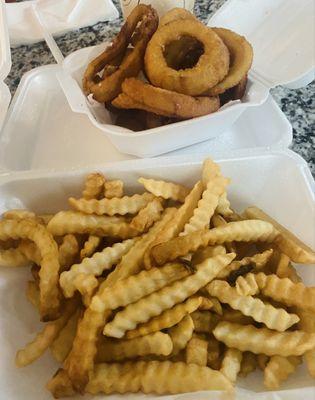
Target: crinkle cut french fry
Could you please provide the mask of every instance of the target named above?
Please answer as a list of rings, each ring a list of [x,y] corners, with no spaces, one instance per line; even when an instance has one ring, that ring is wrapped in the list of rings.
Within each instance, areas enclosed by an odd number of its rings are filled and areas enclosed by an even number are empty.
[[[288,256],[293,262],[305,264],[315,264],[315,252],[309,247],[289,231],[273,219],[263,211],[256,207],[249,207],[244,211],[244,215],[248,218],[253,219],[258,219],[266,221],[272,224],[275,228],[280,234],[276,240],[276,244],[280,251]]]
[[[243,355],[241,364],[241,368],[239,374],[240,376],[245,377],[256,369],[257,362],[256,357],[256,355],[250,352],[244,352]]]
[[[97,236],[93,235],[89,235],[87,240],[85,242],[83,247],[80,252],[80,259],[82,260],[87,257],[91,257],[94,253],[100,244],[101,240],[101,238]]]
[[[151,354],[166,356],[172,352],[173,348],[173,344],[169,335],[161,332],[157,332],[144,336],[128,340],[115,341],[111,340],[106,340],[101,343],[96,357],[97,362],[106,362],[123,360]]]
[[[123,217],[115,217],[91,215],[87,215],[83,213],[74,211],[60,211],[49,221],[47,228],[50,233],[56,236],[62,236],[68,233],[85,234],[93,234],[99,236],[109,236],[118,237],[124,239],[130,238],[138,235],[140,233],[130,227]]]
[[[215,228],[217,227],[226,225],[228,222],[219,214],[214,214],[211,219],[211,224],[209,225]],[[225,244],[225,246],[228,252],[236,252],[236,246],[234,242],[229,242]]]
[[[206,367],[202,367],[195,364],[186,364],[182,362],[173,363],[169,361],[151,361],[147,362],[143,361],[120,364],[98,364],[91,375],[90,380],[86,388],[87,393],[96,394],[102,392],[109,394],[114,392],[123,393],[129,392],[134,393],[140,391],[144,393],[172,394],[199,391],[202,390],[219,390],[232,391],[232,384],[219,372]]]
[[[184,186],[170,182],[163,181],[151,179],[148,179],[141,177],[137,181],[142,184],[146,190],[152,194],[157,197],[161,197],[165,199],[171,199],[176,201],[185,202],[185,197],[189,194],[190,190]]]
[[[132,338],[140,336],[148,335],[150,333],[162,330],[173,326],[180,322],[187,314],[190,314],[196,310],[201,306],[203,299],[202,297],[193,297],[188,299],[184,303],[176,304],[173,308],[165,310],[164,312],[145,323],[138,325],[136,329],[127,332],[126,335],[127,338]]]
[[[59,247],[59,262],[61,267],[61,271],[66,269],[74,263],[75,259],[79,252],[79,244],[77,239],[74,234],[69,234],[64,236],[61,244]]]
[[[208,311],[196,311],[191,314],[195,328],[194,330],[197,332],[202,333],[207,333],[211,332],[218,322],[219,320],[218,316]]]
[[[36,219],[36,214],[33,212],[26,209],[12,209],[7,211],[2,214],[3,219],[14,219],[18,220],[29,219]]]
[[[150,254],[151,248],[156,245],[167,241],[172,238],[177,236],[183,229],[186,223],[193,214],[193,212],[201,196],[203,187],[201,182],[199,180],[193,188],[190,193],[186,196],[184,204],[178,209],[176,209],[173,217],[158,234],[155,239],[147,250],[144,256],[144,265],[146,269],[150,269],[152,266],[152,262]]]
[[[141,232],[148,230],[154,223],[160,219],[163,208],[161,199],[155,198],[150,202],[142,209],[139,212],[131,221],[130,224],[131,227]]]
[[[299,328],[309,333],[315,333],[315,312],[311,313],[304,310],[299,309],[298,308],[297,313],[300,317]],[[304,355],[304,356],[309,373],[314,379],[315,377],[315,347],[314,349],[307,351]]]
[[[105,179],[103,175],[99,173],[91,173],[86,177],[85,181],[85,185],[84,189],[82,193],[83,198],[88,199],[98,199],[101,194],[103,190]]]
[[[296,283],[301,282],[301,279],[297,273],[295,269],[290,262],[290,260],[288,256],[282,253],[279,256],[279,261],[276,270],[276,275],[280,278],[289,278],[292,282]]]
[[[196,364],[202,366],[206,366],[207,364],[207,353],[208,343],[206,340],[196,337],[192,337],[188,343],[186,349],[186,363],[189,364]]]
[[[226,281],[215,280],[206,286],[210,295],[218,298],[221,302],[229,304],[233,309],[240,310],[244,315],[252,317],[255,321],[264,323],[269,329],[273,329],[282,332],[286,330],[299,321],[299,317],[295,314],[289,314],[286,310],[279,308],[264,304],[261,300],[250,296],[245,296],[239,295],[236,289],[230,286]]]
[[[254,321],[251,317],[247,316],[246,316],[241,312],[239,310],[235,310],[229,307],[228,308],[227,310],[226,307],[223,311],[223,315],[219,318],[223,321],[226,321],[234,323],[237,323],[245,325],[254,323]]]
[[[263,273],[254,274],[255,279],[257,283],[261,293],[265,296],[270,297],[274,300],[281,302],[288,306],[296,306],[301,308],[307,310],[315,312],[315,287],[307,287],[301,282],[297,283],[293,283],[289,278],[280,278],[275,275],[266,275]]]
[[[214,336],[220,341],[224,343],[229,347],[237,348],[242,351],[250,351],[256,354],[262,353],[269,356],[276,355],[280,355],[285,357],[293,355],[302,355],[307,351],[315,347],[315,334],[312,334],[301,331],[278,332],[265,328],[257,328],[252,325],[243,325],[227,322],[220,322],[213,331]]]
[[[64,307],[62,315],[57,320],[47,323],[44,327],[42,331],[38,333],[35,339],[27,344],[26,347],[18,351],[16,355],[16,365],[19,367],[25,366],[31,363],[41,356],[44,352],[52,343],[56,338],[61,330],[65,325],[71,316],[74,312],[77,305],[77,302],[71,299]]]
[[[83,259],[81,263],[72,265],[71,270],[63,272],[60,276],[60,284],[66,297],[72,297],[76,288],[74,283],[76,275],[83,274],[91,274],[98,276],[102,274],[102,272],[109,269],[114,265],[120,261],[123,255],[127,253],[135,243],[137,239],[128,239],[120,243],[117,243],[110,247],[106,247],[105,249],[100,252],[95,253],[91,258],[87,258]]]
[[[220,175],[220,169],[219,165],[214,162],[210,159],[206,159],[203,163],[202,172],[202,182],[204,189],[206,188],[209,181],[213,180],[216,176]]]
[[[144,270],[139,273],[118,281],[111,286],[106,287],[95,295],[90,307],[96,311],[113,310],[119,307],[125,306],[136,301],[149,294],[175,281],[185,277],[189,274],[187,270],[182,264],[168,264],[159,268],[153,268],[150,270]]]
[[[8,267],[12,268],[17,267],[23,267],[29,265],[30,263],[28,259],[19,248],[12,248],[6,250],[0,249],[0,267]]]
[[[198,264],[202,262],[206,259],[218,255],[226,254],[226,250],[224,246],[220,245],[216,245],[218,246],[208,246],[202,249],[197,250],[192,256],[191,262],[194,265]]]
[[[97,279],[93,274],[88,274],[82,273],[77,275],[76,275],[73,281],[73,283],[75,287],[81,294],[83,298],[85,298],[84,304],[86,305],[89,304],[89,300],[91,300],[92,296],[99,285],[99,283]]]
[[[92,199],[87,200],[83,198],[77,199],[70,197],[69,202],[70,206],[76,210],[88,214],[92,214],[101,215],[105,214],[111,216],[117,214],[122,215],[131,214],[135,214],[143,208],[150,202],[155,198],[151,193],[144,193],[142,194],[136,194],[132,196],[125,196],[121,198],[114,198],[110,199],[104,198],[100,200]]]
[[[218,204],[219,196],[224,192],[225,188],[229,181],[228,179],[218,176],[212,180],[207,183],[206,190],[203,192],[202,197],[199,201],[197,206],[194,211],[193,215],[186,224],[184,228],[183,232],[180,233],[180,237],[186,235],[195,231],[208,228],[211,219]]]
[[[46,321],[54,319],[58,316],[60,304],[60,292],[58,283],[60,266],[58,259],[58,250],[57,245],[52,236],[43,225],[37,224],[29,220],[2,220],[0,223],[0,240],[5,240],[9,238],[18,239],[30,239],[36,244],[41,254],[41,267],[39,272],[40,278],[40,312],[42,321]]]
[[[18,248],[24,255],[28,260],[38,265],[40,265],[41,261],[41,254],[38,248],[35,243],[29,240],[22,240],[19,245]]]
[[[254,274],[248,274],[245,279],[243,276],[239,276],[236,281],[236,290],[239,295],[244,296],[253,296],[259,293],[259,288],[254,276]]]
[[[279,388],[282,382],[286,380],[290,374],[291,374],[295,371],[297,367],[301,362],[301,358],[296,356],[285,357],[277,356],[277,355],[271,357],[269,361],[264,370],[264,384],[268,389],[275,390]]]
[[[201,247],[205,247],[209,245],[214,245],[234,241],[253,241],[272,242],[278,234],[271,224],[267,222],[256,220],[246,220],[244,221],[232,222],[220,227],[209,230],[200,230],[184,236],[174,238],[165,243],[154,246],[151,250],[151,254],[154,260],[157,264],[162,265],[166,262],[195,251]]]
[[[69,319],[66,324],[61,330],[59,334],[49,347],[56,361],[62,363],[71,350],[73,341],[76,333],[77,327],[78,322],[80,314],[80,310],[77,310]]]
[[[192,337],[194,329],[194,323],[190,315],[188,314],[176,325],[172,327],[168,330],[168,334],[169,334],[172,340],[173,344],[173,348],[172,355],[177,355],[181,350],[185,348],[187,344]]]
[[[61,369],[58,369],[54,376],[50,379],[46,386],[47,390],[49,390],[54,397],[54,398],[58,399],[59,398],[72,396],[75,394],[75,390],[73,389],[71,381],[66,370],[59,368]]]
[[[241,368],[242,357],[242,353],[240,350],[232,348],[228,348],[225,353],[222,361],[222,365],[220,371],[222,373],[233,383],[235,383]]]
[[[109,199],[114,198],[119,198],[123,197],[124,191],[124,186],[123,181],[119,180],[113,180],[109,181],[105,181],[104,186],[104,197]]]
[[[221,216],[229,217],[233,215],[233,211],[230,207],[230,203],[228,199],[227,200],[227,196],[226,192],[220,196],[216,210],[217,213],[223,215]]]
[[[221,255],[211,258],[196,266],[196,273],[187,277],[153,293],[135,303],[129,305],[123,310],[117,313],[112,321],[104,326],[104,334],[118,338],[123,336],[126,331],[135,328],[138,323],[146,322],[151,318],[160,314],[165,310],[170,308],[196,293],[199,289],[203,287],[214,278],[219,272],[223,268],[230,263],[235,256],[232,252],[231,254]]]

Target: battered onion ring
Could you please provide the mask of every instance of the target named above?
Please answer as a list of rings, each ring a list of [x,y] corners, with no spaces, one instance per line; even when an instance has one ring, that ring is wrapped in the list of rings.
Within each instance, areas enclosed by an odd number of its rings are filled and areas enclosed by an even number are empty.
[[[158,88],[139,80],[135,78],[129,78],[124,81],[122,85],[123,92],[115,99],[111,102],[115,107],[131,109],[140,109],[160,115],[184,119],[192,118],[209,114],[218,110],[220,106],[220,102],[218,97],[193,97]]]
[[[197,20],[195,16],[187,10],[183,8],[173,8],[165,14],[164,15],[160,20],[159,27],[160,27],[169,23],[175,20],[184,19],[190,19]]]
[[[191,19],[187,20],[175,20],[159,28],[153,36],[148,44],[145,55],[145,67],[146,73],[151,83],[156,86],[166,89],[193,96],[203,93],[209,88],[214,86],[222,80],[228,72],[229,66],[229,53],[227,48],[216,33],[196,20]],[[193,37],[203,44],[204,52],[200,57],[197,63],[194,67],[178,71],[168,66],[163,54],[164,47],[169,43],[177,40],[184,35]]]
[[[220,104],[223,105],[232,100],[236,100],[241,99],[244,95],[246,90],[247,80],[247,76],[246,74],[237,85],[227,90],[219,96],[220,98]]]
[[[204,92],[208,95],[214,96],[220,94],[229,89],[235,86],[240,82],[242,78],[246,76],[252,64],[253,56],[253,51],[252,47],[248,41],[243,37],[230,30],[223,28],[212,28],[223,41],[227,47],[229,51],[230,55],[230,68],[228,73],[226,77],[219,83],[215,86]]]
[[[150,6],[140,4],[131,12],[121,30],[112,43],[107,49],[88,65],[83,78],[83,88],[86,95],[93,93],[93,97],[100,102],[110,101],[120,93],[123,80],[127,77],[135,76],[139,73],[143,66],[143,57],[148,42],[158,26],[158,18],[155,10]],[[136,27],[141,34],[139,34],[134,47],[131,52],[124,57],[122,63],[116,68],[112,69],[113,73],[100,80],[97,74],[105,67],[113,61],[119,59],[121,55],[125,53]],[[140,24],[137,28],[138,22]]]

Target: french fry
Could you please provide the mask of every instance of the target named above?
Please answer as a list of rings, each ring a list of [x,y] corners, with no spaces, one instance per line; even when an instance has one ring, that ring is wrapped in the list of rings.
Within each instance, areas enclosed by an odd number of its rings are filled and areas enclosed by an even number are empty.
[[[12,209],[3,213],[3,219],[14,219],[18,220],[31,219],[36,219],[36,214],[33,212],[26,209]]]
[[[196,364],[200,366],[207,366],[207,353],[208,343],[206,340],[198,338],[199,337],[192,337],[188,343],[186,349],[186,363],[189,364]]]
[[[158,361],[140,361],[121,364],[98,364],[92,374],[86,389],[89,394],[96,394],[102,392],[109,394],[114,392],[123,393],[129,392],[134,393],[140,391],[144,393],[172,394],[205,390],[219,390],[232,391],[232,384],[219,372],[206,367],[201,367],[195,364],[186,364],[182,362]]]
[[[240,324],[245,325],[254,323],[254,321],[251,317],[247,316],[244,315],[241,311],[232,309],[232,308],[227,309],[225,308],[221,317],[219,318],[223,321],[226,321]]]
[[[307,264],[315,264],[315,252],[285,228],[260,209],[256,207],[248,207],[244,212],[245,217],[252,219],[259,219],[271,223],[280,234],[276,240],[276,244],[280,251],[285,254],[289,257],[291,261],[298,263]]]
[[[246,221],[232,222],[227,224],[227,225],[209,230],[200,230],[184,236],[174,238],[165,243],[154,246],[151,250],[151,254],[154,260],[158,265],[162,265],[167,262],[195,251],[201,247],[205,247],[209,245],[214,245],[234,241],[253,241],[272,242],[278,234],[271,224],[267,222],[256,220],[244,220]]]
[[[39,289],[37,285],[34,281],[28,281],[27,284],[26,292],[26,296],[30,303],[38,310],[39,310],[40,299],[39,296]]]
[[[219,196],[224,192],[225,188],[229,181],[228,179],[218,176],[212,180],[207,183],[207,186],[202,195],[202,197],[199,201],[197,206],[194,211],[193,215],[186,224],[183,231],[179,236],[183,236],[198,230],[205,229],[209,226],[210,221],[218,204]]]
[[[26,345],[26,347],[18,351],[16,355],[16,364],[19,368],[27,365],[33,362],[43,354],[45,350],[49,347],[56,338],[61,330],[65,325],[71,316],[74,312],[77,305],[77,301],[71,300],[64,307],[62,315],[57,320],[47,323],[41,332],[39,332],[34,340]]]
[[[180,322],[187,314],[190,314],[196,310],[200,307],[203,301],[203,297],[192,297],[187,300],[183,303],[177,304],[172,308],[166,310],[159,315],[153,318],[147,322],[143,324],[138,325],[136,329],[127,332],[125,336],[129,339],[134,338],[140,336],[148,335],[150,333],[162,330],[173,326]]]
[[[260,370],[264,371],[270,359],[266,354],[258,354],[257,357],[257,364],[260,369]]]
[[[155,198],[150,202],[142,209],[139,212],[131,221],[130,224],[131,228],[133,228],[141,232],[147,231],[154,223],[160,219],[163,208],[161,199]]]
[[[173,344],[169,335],[161,332],[156,332],[151,334],[128,340],[115,341],[111,340],[107,340],[103,341],[98,349],[97,358],[96,356],[97,362],[107,362],[118,361],[152,354],[166,356],[172,352],[173,348]]]
[[[139,232],[130,228],[129,224],[121,217],[98,216],[94,215],[87,215],[80,212],[72,211],[60,211],[49,221],[47,228],[50,233],[56,236],[62,236],[69,233],[86,234],[93,234],[99,236],[109,236],[118,237],[124,239],[130,238],[138,235]]]
[[[124,189],[124,185],[122,181],[120,180],[113,180],[109,181],[105,181],[104,186],[104,197],[109,199],[114,198],[119,198],[123,197]]]
[[[191,262],[194,265],[198,264],[202,262],[206,259],[218,255],[226,254],[226,252],[225,247],[221,245],[216,245],[218,246],[210,246],[197,250],[192,256]]]
[[[82,260],[85,258],[91,257],[94,253],[100,244],[101,242],[101,238],[97,236],[93,235],[89,235],[87,240],[85,242],[83,247],[80,252],[80,259]]]
[[[243,325],[227,322],[220,322],[213,331],[214,336],[220,341],[224,343],[229,347],[237,348],[242,351],[250,351],[256,354],[262,353],[269,356],[278,355],[285,357],[293,355],[298,356],[315,347],[315,334],[308,333],[301,331],[297,331],[279,332],[273,331],[267,328],[257,328],[252,325]]]
[[[290,258],[286,255],[282,253],[281,253],[279,257],[279,261],[276,270],[276,275],[280,278],[288,278],[295,283],[301,282],[301,278],[298,275],[295,269],[290,262]]]
[[[263,273],[253,274],[261,293],[265,296],[270,297],[274,300],[281,302],[288,306],[296,306],[301,308],[307,310],[315,312],[315,287],[306,287],[302,282],[296,283],[292,282],[289,278],[280,278],[276,275],[266,275]]]
[[[255,279],[254,274],[247,274],[249,275],[244,278],[243,276],[239,276],[236,281],[236,290],[239,295],[244,296],[253,296],[259,293],[259,288]]]
[[[212,331],[218,322],[219,320],[218,316],[208,311],[196,311],[191,314],[195,329],[195,332],[202,333],[208,333]]]
[[[60,276],[60,285],[66,297],[72,297],[76,289],[77,289],[76,284],[81,282],[76,282],[76,278],[79,274],[84,280],[84,275],[91,275],[97,276],[101,275],[104,271],[109,269],[120,261],[123,255],[129,251],[135,243],[137,239],[128,239],[120,243],[117,243],[110,247],[107,247],[100,252],[94,253],[92,257],[83,259],[80,264],[76,264],[72,265],[71,269],[62,273]]]
[[[86,177],[84,190],[83,190],[82,194],[83,198],[88,199],[97,199],[101,194],[103,190],[105,179],[102,174],[98,173],[91,173]]]
[[[301,358],[296,356],[285,357],[277,356],[277,355],[271,357],[269,361],[264,370],[264,384],[267,388],[271,390],[275,390],[279,388],[282,382],[286,380],[290,374],[291,374],[295,371],[297,367],[301,362]]]
[[[238,375],[241,369],[242,357],[242,353],[240,350],[232,348],[228,348],[225,353],[222,361],[222,365],[220,371],[221,373],[227,377],[227,379],[233,383],[235,383]]]
[[[239,374],[240,376],[245,377],[255,370],[256,368],[257,361],[256,359],[256,355],[250,352],[244,352],[243,355],[241,364],[241,368]]]
[[[158,234],[155,239],[145,253],[144,258],[144,265],[146,269],[150,269],[153,265],[150,254],[151,248],[158,244],[165,242],[170,239],[177,236],[183,229],[186,223],[193,214],[193,212],[201,196],[203,187],[201,182],[199,180],[191,191],[186,197],[184,203],[180,208],[175,210],[173,217]]]
[[[61,268],[61,270],[64,270],[68,268],[74,263],[75,259],[79,252],[79,245],[78,241],[75,236],[76,235],[70,234],[63,236],[62,244],[59,247],[59,261]]]
[[[228,222],[219,214],[214,214],[211,219],[211,225],[215,228],[217,227],[226,225]],[[234,242],[229,242],[225,244],[225,246],[228,252],[236,252],[236,246]]]
[[[41,267],[39,272],[40,278],[40,308],[41,320],[46,321],[56,319],[59,313],[60,301],[60,292],[58,282],[60,265],[58,259],[58,248],[53,238],[43,225],[37,224],[29,220],[20,220],[22,221],[8,219],[0,221],[0,240],[5,240],[10,238],[17,239],[30,239],[36,244],[41,254]]]
[[[28,259],[19,248],[12,248],[6,250],[0,249],[0,267],[8,267],[12,268],[17,267],[23,267],[29,265],[30,263]]]
[[[227,200],[227,196],[226,192],[220,196],[216,210],[217,213],[225,217],[231,217],[234,213],[232,209],[230,207],[230,203],[228,199]]]
[[[194,274],[163,288],[156,292],[151,294],[135,303],[129,305],[123,310],[117,313],[112,321],[104,326],[104,334],[118,338],[123,336],[126,331],[135,328],[137,324],[146,322],[151,318],[160,314],[165,310],[170,308],[196,293],[200,289],[213,279],[219,272],[223,268],[230,263],[235,256],[232,252],[231,254],[221,255],[209,259],[200,264],[196,268],[197,272]]]
[[[234,309],[241,311],[244,315],[252,317],[255,321],[264,323],[269,329],[273,329],[282,332],[286,330],[299,321],[299,317],[295,314],[290,314],[283,309],[264,304],[260,299],[254,298],[251,296],[245,296],[239,295],[236,289],[230,286],[226,281],[214,280],[206,287],[210,295],[217,297],[221,302],[229,304]]]
[[[38,265],[40,265],[42,257],[40,252],[38,248],[35,243],[29,240],[22,240],[19,245],[18,248],[24,255],[28,260]]]
[[[181,350],[185,348],[187,344],[192,337],[194,329],[194,324],[192,319],[190,315],[188,313],[178,324],[172,327],[168,330],[168,334],[169,334],[173,343],[173,348],[172,355],[177,355]]]
[[[161,197],[164,199],[171,199],[175,201],[185,202],[185,197],[189,194],[190,190],[184,186],[170,182],[162,181],[140,177],[137,181],[142,184],[146,190],[152,194],[157,197]]]
[[[97,279],[93,274],[88,274],[82,273],[77,275],[76,275],[74,279],[73,280],[73,284],[80,294],[81,294],[84,301],[82,302],[86,305],[85,306],[89,305],[90,302],[93,295],[95,291],[99,285],[99,283]]]
[[[299,328],[306,332],[311,333],[315,333],[315,313],[311,313],[304,310],[299,309],[298,308],[297,313],[300,317]],[[314,349],[307,351],[304,355],[304,356],[309,373],[314,379],[315,377],[315,347]]]
[[[208,340],[208,347],[207,362],[207,366],[213,369],[218,370],[220,369],[221,365],[220,343],[220,342],[211,335],[211,336]]]
[[[214,179],[215,177],[220,175],[220,169],[219,165],[214,162],[210,159],[206,159],[205,161],[204,159],[202,170],[202,182],[204,189],[206,189],[208,182]]]
[[[51,352],[56,361],[62,363],[70,352],[75,335],[76,334],[77,326],[80,314],[80,310],[77,310],[69,319],[56,338],[52,343],[50,347]]]
[[[67,373],[64,369],[58,369],[58,370],[55,374],[49,381],[46,386],[47,390],[49,390],[55,398],[59,399],[57,398],[72,396],[76,393],[73,387],[70,379]]]
[[[110,199],[104,198],[100,200],[94,199],[90,199],[88,200],[83,198],[77,199],[70,197],[69,202],[70,206],[76,210],[82,212],[86,214],[92,214],[101,215],[105,214],[111,216],[118,214],[120,215],[133,214],[138,212],[154,199],[154,196],[150,193],[144,193],[142,194],[136,194],[132,196],[125,196],[121,198],[114,198]]]

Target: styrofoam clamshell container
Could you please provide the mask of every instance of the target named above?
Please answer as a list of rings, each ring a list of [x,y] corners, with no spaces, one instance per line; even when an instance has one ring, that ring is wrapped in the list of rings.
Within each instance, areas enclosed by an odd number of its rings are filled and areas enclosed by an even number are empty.
[[[313,51],[315,40],[311,33],[314,28],[312,19],[313,11],[313,0],[307,0],[299,1],[271,0],[230,0],[211,18],[208,25],[213,26],[229,27],[238,32],[245,35],[254,48],[254,64],[250,73],[246,93],[241,101],[234,101],[227,104],[218,111],[212,114],[140,132],[133,132],[127,129],[113,125],[111,117],[103,105],[87,99],[82,90],[82,77],[88,63],[106,48],[106,44],[78,50],[66,57],[63,63],[64,71],[59,74],[59,80],[73,111],[86,114],[95,126],[101,130],[121,152],[142,157],[151,157],[207,140],[218,136],[228,129],[247,108],[263,104],[268,97],[269,89],[281,84],[285,84],[291,87],[298,87],[306,85],[314,78],[314,68]]]
[[[239,211],[250,205],[255,204],[262,208],[313,248],[315,244],[314,222],[315,214],[315,184],[304,160],[291,151],[272,151],[268,154],[264,151],[255,150],[250,153],[218,155],[217,159],[224,175],[231,178],[231,183],[228,188],[228,195],[234,208]],[[1,345],[0,372],[1,398],[15,400],[51,399],[51,395],[45,390],[45,384],[58,368],[48,351],[42,358],[26,368],[17,369],[13,362],[16,351],[33,338],[35,333],[40,329],[37,316],[32,307],[21,294],[25,289],[25,283],[29,278],[28,271],[19,269],[2,268],[0,276],[0,341]],[[56,211],[67,207],[67,199],[70,195],[79,196],[84,176],[92,169],[88,168],[65,172],[37,171],[20,172],[0,176],[0,214],[11,208],[28,208],[39,213]],[[117,178],[124,180],[128,194],[141,189],[137,181],[138,177],[142,176],[175,181],[190,186],[200,177],[203,156],[164,157],[162,163],[160,159],[145,159],[102,164],[97,169],[110,179]],[[291,375],[279,392],[265,392],[263,385],[263,376],[260,371],[252,374],[246,379],[239,379],[236,399],[283,400],[302,398],[307,399],[313,398],[314,386],[304,367],[300,366],[295,374]],[[190,394],[158,397],[165,399],[188,400],[207,399],[218,400],[223,396],[209,391],[202,394]],[[297,266],[307,285],[315,285],[315,270],[307,266]],[[106,396],[107,400],[130,399],[152,399],[157,397],[133,394],[124,396]]]
[[[8,87],[4,82],[4,80],[10,72],[11,66],[11,59],[8,29],[5,10],[5,5],[4,0],[0,0],[0,131],[11,99],[10,91]]]

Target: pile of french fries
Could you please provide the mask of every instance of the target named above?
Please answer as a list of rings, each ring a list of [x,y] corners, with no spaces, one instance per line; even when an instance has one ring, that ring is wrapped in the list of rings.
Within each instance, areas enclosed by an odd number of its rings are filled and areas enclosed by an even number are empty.
[[[32,341],[16,353],[16,366],[21,367],[35,362],[48,348],[61,367],[46,386],[56,398],[81,393],[117,392],[178,393],[202,390],[232,390],[238,376],[246,376],[258,368],[263,370],[265,387],[276,390],[295,370],[304,358],[311,376],[315,378],[315,287],[304,286],[292,263],[315,264],[315,253],[260,209],[251,206],[239,215],[231,207],[227,195],[228,179],[222,176],[219,166],[209,159],[204,162],[200,179],[192,189],[173,183],[140,177],[145,192],[128,196],[124,195],[123,181],[106,180],[101,173],[87,175],[81,199],[69,198],[70,211],[61,211],[54,215],[39,215],[27,210],[11,210],[4,213],[0,222],[0,265],[6,267],[31,266],[32,279],[27,284],[26,296],[36,309],[44,326]]]

